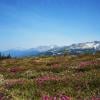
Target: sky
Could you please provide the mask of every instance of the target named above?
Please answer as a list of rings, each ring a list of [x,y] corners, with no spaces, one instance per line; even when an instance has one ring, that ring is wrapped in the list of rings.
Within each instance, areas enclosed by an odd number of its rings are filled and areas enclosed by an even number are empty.
[[[0,50],[5,50],[15,48],[31,48],[44,45],[59,45],[57,46],[69,45],[73,43],[90,42],[88,41],[100,40],[100,0],[0,0]]]

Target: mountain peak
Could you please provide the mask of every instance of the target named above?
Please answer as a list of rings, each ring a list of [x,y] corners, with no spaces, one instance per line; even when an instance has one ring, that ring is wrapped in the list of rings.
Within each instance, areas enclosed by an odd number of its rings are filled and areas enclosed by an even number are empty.
[[[100,52],[100,41],[95,41],[91,42],[87,42],[81,43],[71,44],[73,45],[59,47],[55,45],[42,46],[36,47],[38,48],[23,49],[20,48],[8,50],[7,51],[3,51],[2,54],[7,55],[9,54],[13,57],[17,57],[32,56],[36,56],[42,53],[44,54],[48,54],[49,53],[51,55],[62,54],[66,51],[67,53],[67,51],[71,52],[72,51],[73,52],[74,50],[74,53],[77,52],[79,53],[84,52],[85,48],[87,50],[88,48],[88,52],[92,50],[93,52],[93,50],[98,51],[99,50]]]

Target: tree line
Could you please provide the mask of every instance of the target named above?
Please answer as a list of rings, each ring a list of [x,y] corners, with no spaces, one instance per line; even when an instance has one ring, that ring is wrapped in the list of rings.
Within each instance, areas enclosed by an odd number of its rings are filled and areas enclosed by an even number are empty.
[[[10,54],[6,55],[3,55],[0,51],[0,60],[5,59],[10,59],[11,57],[11,55]]]

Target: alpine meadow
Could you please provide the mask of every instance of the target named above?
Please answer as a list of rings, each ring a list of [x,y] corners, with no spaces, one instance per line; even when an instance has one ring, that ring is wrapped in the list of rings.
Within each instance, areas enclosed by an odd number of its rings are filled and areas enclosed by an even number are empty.
[[[100,0],[0,0],[0,100],[100,100]]]

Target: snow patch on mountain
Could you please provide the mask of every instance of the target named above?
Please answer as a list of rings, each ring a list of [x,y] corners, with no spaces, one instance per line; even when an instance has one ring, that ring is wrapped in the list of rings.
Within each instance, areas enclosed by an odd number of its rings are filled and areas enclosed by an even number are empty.
[[[92,49],[90,48],[98,49],[98,46],[100,49],[100,41],[95,41],[93,42],[89,42],[83,43],[73,44],[70,46],[68,47],[71,49]]]

